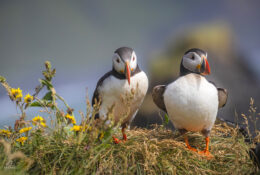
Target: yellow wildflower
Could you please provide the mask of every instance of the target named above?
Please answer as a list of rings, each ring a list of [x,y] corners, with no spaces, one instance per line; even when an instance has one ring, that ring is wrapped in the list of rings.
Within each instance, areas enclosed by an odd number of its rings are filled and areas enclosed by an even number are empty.
[[[31,127],[28,127],[20,129],[19,133],[21,134],[25,132],[27,132],[33,128]]]
[[[13,95],[15,99],[18,99],[23,97],[22,92],[23,91],[19,88],[16,89],[14,88],[11,89],[11,94]]]
[[[69,120],[72,124],[76,124],[76,121],[73,115],[66,114],[65,118],[69,119]]]
[[[0,129],[0,135],[3,135],[9,137],[11,134],[12,133],[8,130],[4,129]]]
[[[38,115],[38,116],[35,117],[31,120],[34,122],[45,122],[45,121],[42,117]]]
[[[46,123],[45,122],[41,122],[40,125],[43,125],[41,126],[46,127]]]
[[[32,120],[32,124],[35,125],[36,125],[38,122],[41,126],[46,127],[45,119],[42,118],[44,117],[42,117],[38,115],[39,116],[34,117]]]
[[[29,103],[33,101],[33,96],[32,96],[28,93],[24,98],[25,103]]]
[[[78,125],[74,125],[71,129],[71,131],[81,131],[82,130],[82,126]]]
[[[24,142],[29,138],[25,137],[21,137],[15,140],[18,142],[20,142],[23,146],[24,144]]]

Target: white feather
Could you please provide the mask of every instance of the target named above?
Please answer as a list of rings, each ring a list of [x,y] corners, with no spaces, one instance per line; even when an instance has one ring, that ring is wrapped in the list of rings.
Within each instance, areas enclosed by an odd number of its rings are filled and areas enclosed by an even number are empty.
[[[131,77],[131,81],[130,85],[129,85],[127,80],[123,79],[121,80],[113,76],[111,76],[104,80],[103,84],[98,89],[102,99],[102,103],[100,107],[99,113],[101,118],[103,118],[103,119],[107,117],[108,109],[114,104],[115,104],[114,109],[114,118],[115,122],[122,120],[123,123],[124,122],[129,121],[130,123],[133,119],[143,101],[144,98],[147,92],[148,86],[148,79],[145,73],[143,71],[138,73]],[[134,98],[129,101],[130,103],[129,107],[125,104],[123,103],[122,98],[123,97],[127,94],[132,93],[130,92],[134,90],[135,91],[134,96]],[[126,117],[124,118],[122,119],[122,117]],[[125,115],[128,114],[128,116]]]
[[[179,78],[175,81],[167,86],[164,95],[164,100],[169,117],[172,122],[177,129],[185,129],[189,131],[201,131],[204,129],[209,130],[213,127],[216,117],[218,109],[218,96],[216,87],[212,84],[207,81],[204,77],[197,74],[189,74]]]

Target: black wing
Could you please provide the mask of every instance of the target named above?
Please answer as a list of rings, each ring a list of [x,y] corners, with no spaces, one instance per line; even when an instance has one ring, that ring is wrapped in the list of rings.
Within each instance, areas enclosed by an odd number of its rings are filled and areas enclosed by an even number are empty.
[[[165,112],[167,113],[166,107],[165,107],[163,94],[164,94],[166,87],[166,85],[160,85],[156,86],[153,88],[152,95],[153,100],[156,105]]]
[[[218,92],[219,107],[220,108],[224,107],[227,101],[228,95],[228,93],[226,89],[222,88],[217,88]]]
[[[99,79],[96,86],[94,93],[92,97],[92,107],[95,103],[95,101],[99,102],[99,100],[101,100],[100,102],[102,103],[102,100],[99,93],[99,87],[102,86],[103,83],[105,79],[111,75],[112,75],[112,71],[111,71],[109,72],[108,72]]]
[[[222,88],[217,88],[216,85],[214,82],[210,81],[209,82],[211,83],[216,87],[218,92],[218,96],[219,104],[218,108],[221,108],[225,106],[227,101],[228,95],[228,93],[226,89]]]
[[[94,93],[92,97],[92,106],[96,103],[100,103],[101,106],[102,103],[102,99],[99,92],[99,87],[102,86],[103,83],[106,78],[113,74],[111,70],[110,72],[107,73],[100,78],[97,83]],[[99,113],[96,113],[94,118],[97,119],[99,118]]]

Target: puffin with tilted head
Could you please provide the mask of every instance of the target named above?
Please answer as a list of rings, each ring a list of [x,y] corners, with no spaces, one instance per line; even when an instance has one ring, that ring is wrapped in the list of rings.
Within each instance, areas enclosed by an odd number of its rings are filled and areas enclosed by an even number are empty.
[[[167,113],[170,119],[173,123],[175,128],[179,130],[181,134],[184,134],[188,131],[197,132],[201,132],[205,136],[206,146],[205,151],[199,151],[189,145],[188,139],[186,135],[185,136],[185,141],[187,148],[200,154],[204,155],[208,157],[212,157],[209,151],[210,132],[213,126],[216,119],[217,113],[219,108],[225,106],[227,99],[227,90],[222,88],[217,88],[213,83],[208,81],[204,76],[210,74],[210,67],[207,58],[207,53],[201,49],[193,48],[186,51],[182,59],[180,67],[180,75],[178,79],[168,85],[159,85],[153,88],[152,94],[154,103],[161,109]]]
[[[137,63],[137,57],[135,52],[132,48],[126,47],[121,47],[115,51],[112,59],[113,67],[111,71],[107,72],[104,76],[100,78],[97,84],[92,100],[92,105],[99,101],[100,107],[98,112],[95,116],[96,120],[98,118],[103,120],[107,118],[107,114],[109,113],[109,109],[113,108],[113,119],[115,123],[121,122],[122,132],[123,136],[123,140],[126,141],[127,137],[125,133],[125,128],[130,125],[132,121],[137,113],[140,107],[147,92],[148,86],[148,79],[146,75],[139,67]],[[113,136],[114,143],[118,143],[122,141]]]

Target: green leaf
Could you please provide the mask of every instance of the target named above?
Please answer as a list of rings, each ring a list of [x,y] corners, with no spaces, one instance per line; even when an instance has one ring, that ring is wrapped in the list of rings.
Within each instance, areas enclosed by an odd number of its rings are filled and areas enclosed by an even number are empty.
[[[164,117],[164,126],[168,124],[169,122],[169,118],[167,114],[165,114]]]
[[[48,91],[42,99],[44,100],[51,101],[53,100],[52,96],[52,92],[50,90],[49,93]]]
[[[39,102],[40,101],[36,101],[30,104],[31,107],[42,107],[46,106],[47,107],[52,107],[50,106],[52,103],[52,101],[42,100]]]
[[[45,103],[46,101],[46,106],[51,107],[52,110],[56,109],[55,108],[55,107],[56,106],[52,105],[52,101],[47,102],[46,100]]]
[[[37,101],[36,101],[32,103],[31,102],[30,107],[42,107],[42,105]]]
[[[48,88],[52,88],[53,86],[50,81],[42,79],[39,80],[42,85],[46,85]]]

